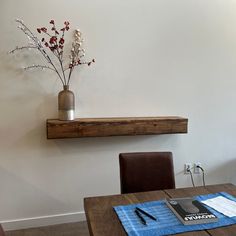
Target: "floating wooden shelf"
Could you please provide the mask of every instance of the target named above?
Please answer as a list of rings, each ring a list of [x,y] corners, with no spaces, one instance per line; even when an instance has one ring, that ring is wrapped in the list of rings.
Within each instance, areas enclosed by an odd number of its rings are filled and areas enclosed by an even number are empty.
[[[47,119],[47,139],[70,138],[93,137],[115,136],[134,135],[141,135],[162,134],[187,133],[187,127],[188,119],[186,118],[170,116],[165,117],[138,117],[104,118],[82,118],[76,119],[72,121],[60,121],[56,119]]]

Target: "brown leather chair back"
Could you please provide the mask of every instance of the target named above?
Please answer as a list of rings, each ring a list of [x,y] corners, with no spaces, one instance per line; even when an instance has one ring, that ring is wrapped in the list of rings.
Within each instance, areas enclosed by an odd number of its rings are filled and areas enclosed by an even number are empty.
[[[121,193],[130,193],[137,192],[158,190],[175,188],[175,183],[173,162],[172,153],[170,152],[141,152],[137,153],[121,153],[119,156],[120,171],[120,175]]]
[[[5,234],[2,228],[1,223],[0,225],[0,236],[5,236]]]

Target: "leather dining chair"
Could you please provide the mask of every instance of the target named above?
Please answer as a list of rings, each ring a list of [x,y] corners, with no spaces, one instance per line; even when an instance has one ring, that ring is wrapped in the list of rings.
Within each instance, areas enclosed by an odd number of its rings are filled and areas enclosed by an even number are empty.
[[[175,182],[173,162],[172,152],[139,152],[135,153],[119,153],[120,177],[121,193],[130,193],[148,191],[168,189],[175,188]]]
[[[0,236],[5,236],[5,234],[2,228],[1,223],[0,225]]]

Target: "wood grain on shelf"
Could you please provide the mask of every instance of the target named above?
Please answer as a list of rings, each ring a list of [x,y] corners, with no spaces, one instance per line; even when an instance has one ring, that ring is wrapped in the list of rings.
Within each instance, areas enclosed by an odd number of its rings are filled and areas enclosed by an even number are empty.
[[[181,133],[187,133],[187,127],[188,119],[180,117],[172,116],[168,116],[164,117],[133,117],[99,118],[84,118],[76,119],[72,121],[62,121],[55,119],[47,119],[47,135],[48,139],[65,138],[97,137],[115,136],[136,135],[166,134]]]

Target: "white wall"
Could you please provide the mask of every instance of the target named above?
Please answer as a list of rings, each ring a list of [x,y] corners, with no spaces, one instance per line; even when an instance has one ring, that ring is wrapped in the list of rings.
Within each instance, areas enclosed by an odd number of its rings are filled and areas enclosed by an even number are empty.
[[[19,219],[75,213],[75,220],[83,219],[83,197],[119,193],[119,179],[118,156],[119,152],[146,151],[173,151],[177,186],[192,186],[189,177],[182,174],[184,162],[201,162],[206,169],[206,180],[208,184],[231,182],[236,183],[236,147],[235,143],[236,129],[236,1],[232,0],[111,0],[88,1],[84,0],[58,1],[1,0],[0,17],[0,109],[1,113],[0,134],[0,221],[14,222],[5,226],[9,228],[26,227],[28,221],[22,221],[17,225]],[[189,118],[189,133],[182,135],[168,135],[119,137],[64,140],[46,140],[45,119],[57,117],[57,94],[62,88],[55,74],[39,71],[25,72],[20,68],[34,61],[34,54],[8,56],[7,51],[26,42],[24,35],[15,27],[14,18],[21,18],[32,28],[47,26],[47,22],[53,18],[61,24],[66,20],[70,21],[73,29],[79,28],[83,31],[86,42],[87,58],[95,58],[97,63],[88,68],[84,67],[74,73],[71,88],[76,94],[76,117],[153,116],[177,115]],[[37,218],[30,226],[38,225]],[[196,181],[199,186],[201,182],[199,175]]]

